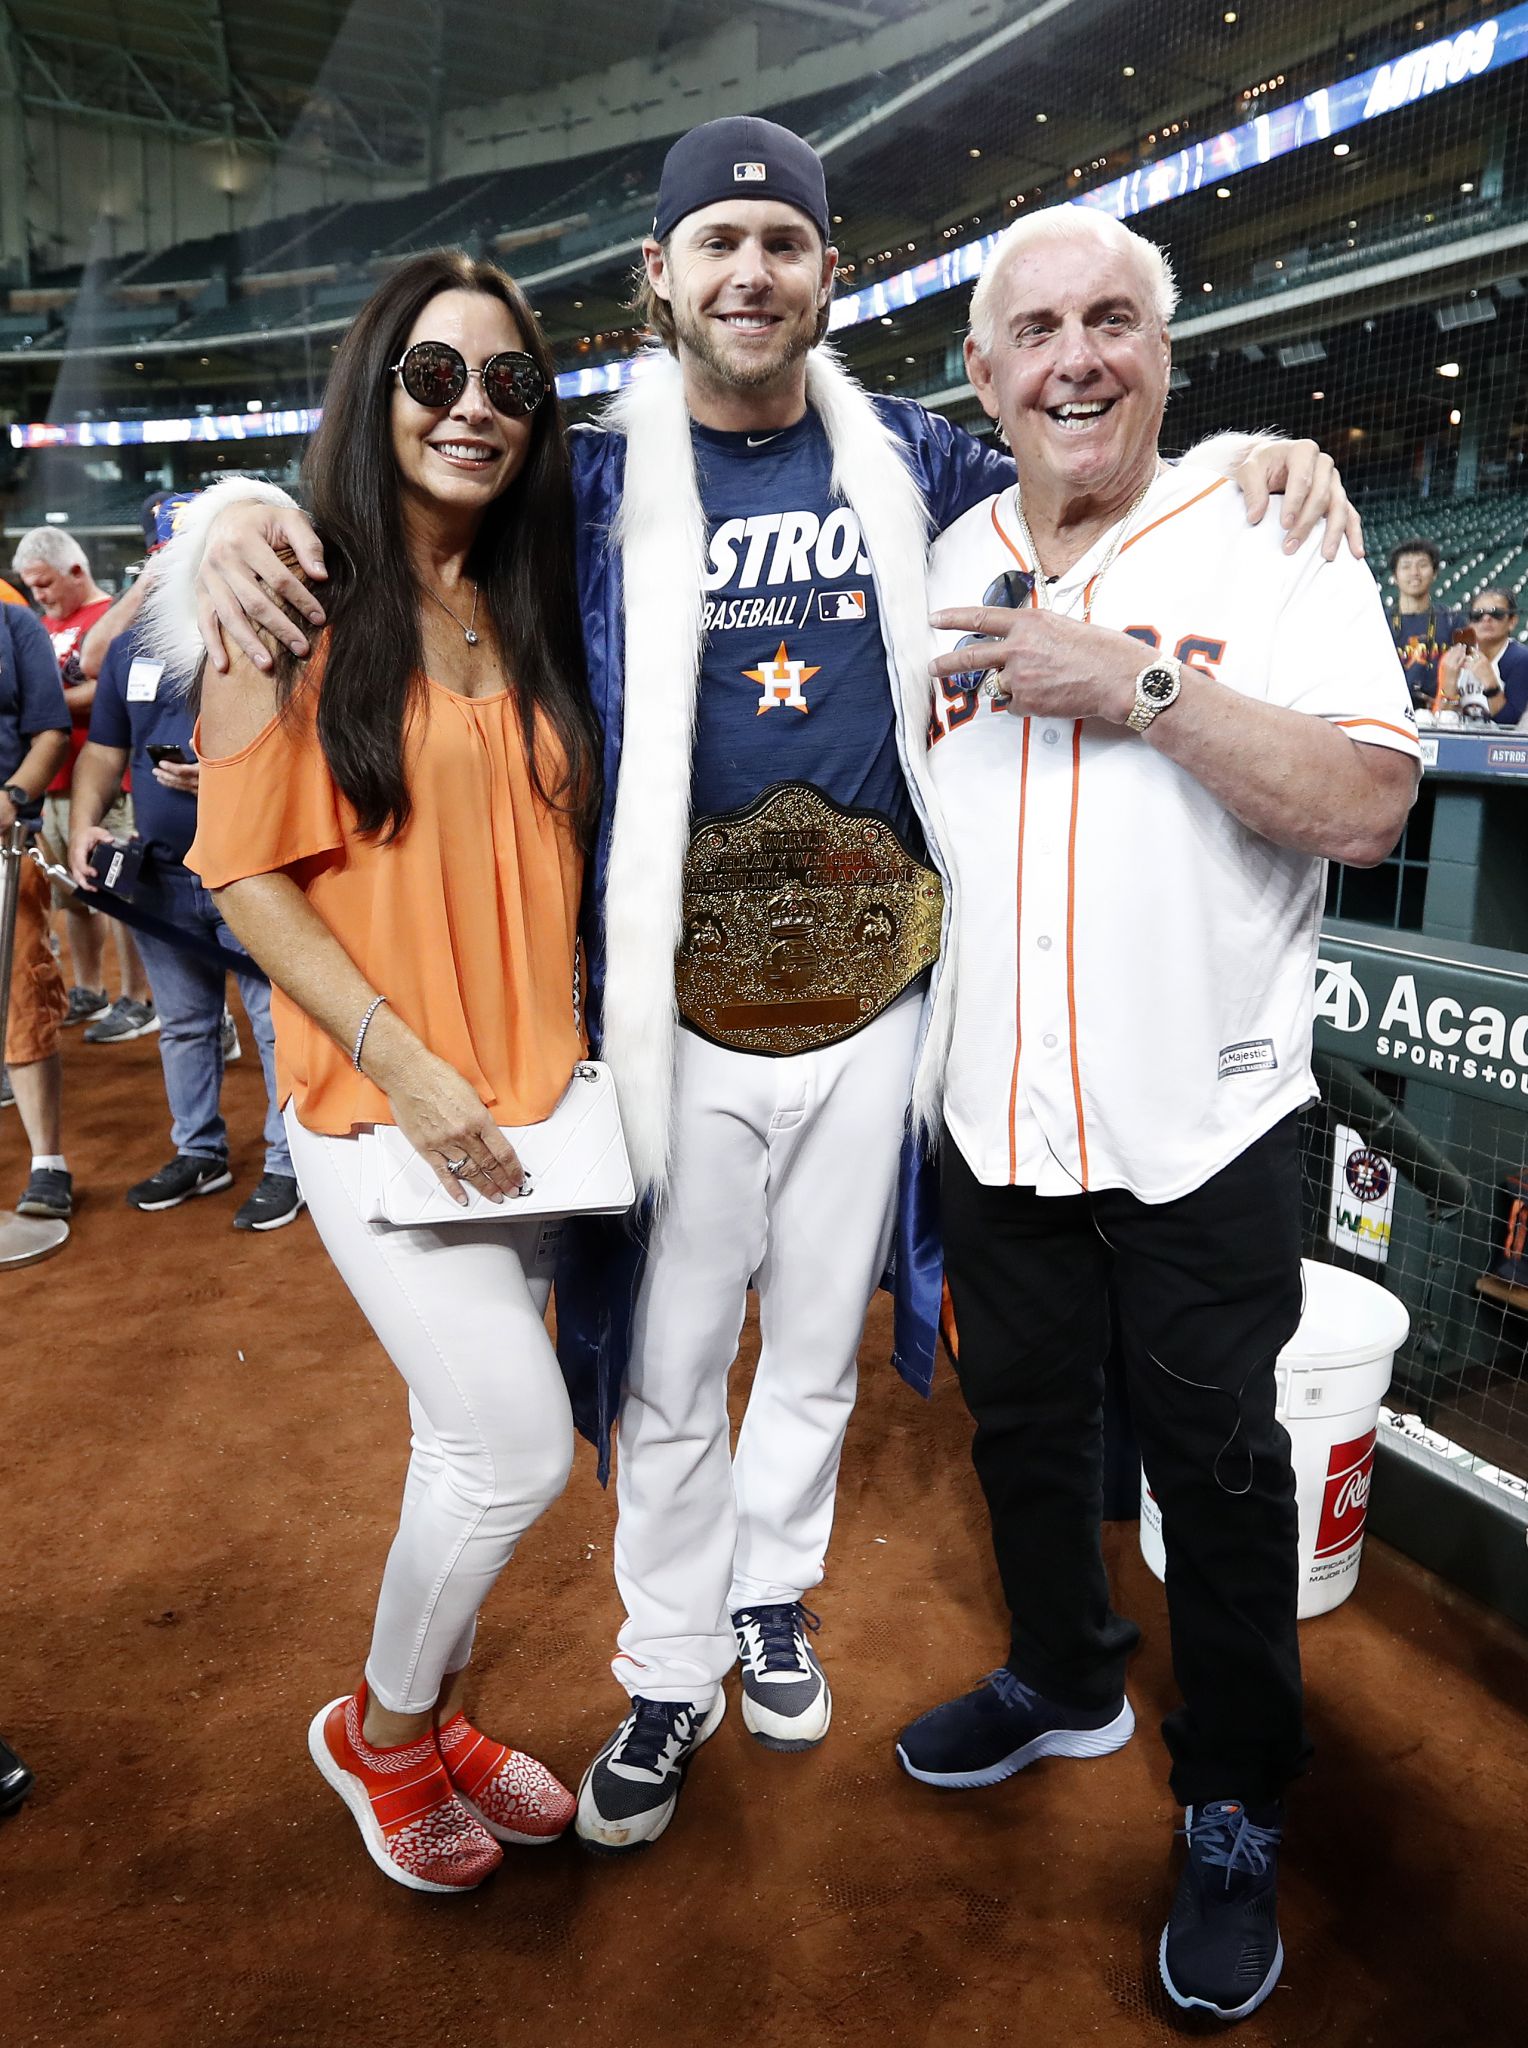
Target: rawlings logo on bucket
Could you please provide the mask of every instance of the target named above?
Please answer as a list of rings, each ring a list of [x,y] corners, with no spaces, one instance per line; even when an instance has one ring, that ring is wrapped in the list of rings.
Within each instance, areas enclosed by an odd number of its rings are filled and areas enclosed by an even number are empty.
[[[1363,1437],[1332,1446],[1329,1458],[1314,1558],[1318,1559],[1337,1556],[1352,1549],[1362,1540],[1375,1455],[1376,1431],[1372,1428]]]

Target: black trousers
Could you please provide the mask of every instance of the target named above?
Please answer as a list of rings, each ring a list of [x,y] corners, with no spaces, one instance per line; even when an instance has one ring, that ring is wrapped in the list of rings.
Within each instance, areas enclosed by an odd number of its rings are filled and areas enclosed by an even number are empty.
[[[1292,1115],[1191,1195],[1151,1206],[1120,1190],[1060,1197],[978,1183],[946,1131],[942,1179],[946,1267],[958,1330],[960,1386],[976,1424],[972,1458],[989,1506],[996,1558],[1013,1623],[1009,1665],[1021,1679],[1055,1701],[1090,1709],[1117,1702],[1138,1630],[1113,1610],[1101,1550],[1104,1364],[1110,1347],[1110,1293],[1118,1306],[1132,1414],[1149,1483],[1163,1513],[1173,1662],[1183,1704],[1164,1721],[1175,1797],[1186,1805],[1229,1796],[1258,1804],[1275,1798],[1307,1761],[1297,1634],[1297,1511],[1289,1439],[1276,1417],[1275,1359],[1301,1315],[1299,1159]]]

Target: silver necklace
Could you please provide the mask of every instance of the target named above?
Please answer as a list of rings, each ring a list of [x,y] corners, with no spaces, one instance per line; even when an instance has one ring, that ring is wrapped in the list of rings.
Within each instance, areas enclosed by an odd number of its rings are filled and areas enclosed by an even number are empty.
[[[469,623],[464,625],[451,607],[429,586],[424,586],[425,590],[446,613],[463,633],[467,646],[476,646],[480,639],[475,630],[475,622],[480,591],[478,586],[474,586],[472,609]]]
[[[1156,480],[1160,468],[1158,464],[1117,525],[1113,539],[1099,567],[1061,609],[1062,616],[1074,616],[1078,594],[1084,599],[1083,620],[1090,623],[1093,600],[1109,568],[1119,552],[1131,524]],[[1036,598],[1040,608],[1050,611],[1057,610],[1041,565],[1037,549],[1024,517],[1019,486],[1014,485],[1014,513],[1019,532],[1034,568]]]

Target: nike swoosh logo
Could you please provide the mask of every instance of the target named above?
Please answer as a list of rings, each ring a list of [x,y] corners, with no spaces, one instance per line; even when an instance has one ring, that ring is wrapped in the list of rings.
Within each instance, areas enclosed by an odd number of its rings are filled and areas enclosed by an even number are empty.
[[[779,437],[779,433],[784,431],[779,429],[776,433],[766,436],[759,437],[747,436],[747,447],[759,447],[766,445],[774,439]]]

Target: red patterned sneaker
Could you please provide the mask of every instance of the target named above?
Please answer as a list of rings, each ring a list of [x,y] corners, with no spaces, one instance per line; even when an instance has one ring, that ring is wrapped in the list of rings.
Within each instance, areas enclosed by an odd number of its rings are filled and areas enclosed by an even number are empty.
[[[528,1847],[552,1842],[568,1828],[577,1807],[574,1797],[543,1764],[482,1734],[460,1713],[437,1731],[439,1748],[451,1786],[468,1814],[481,1821],[499,1841]]]
[[[361,1735],[366,1698],[364,1684],[357,1694],[335,1700],[315,1715],[309,1727],[308,1746],[318,1770],[351,1809],[370,1857],[387,1876],[410,1889],[433,1893],[457,1893],[475,1888],[501,1864],[502,1852],[481,1823],[466,1811],[454,1793],[431,1736],[398,1747],[374,1748]]]

